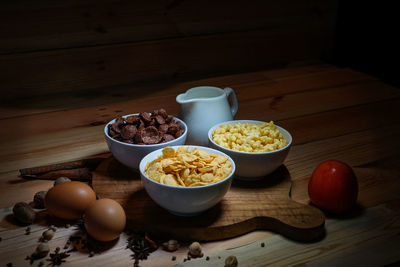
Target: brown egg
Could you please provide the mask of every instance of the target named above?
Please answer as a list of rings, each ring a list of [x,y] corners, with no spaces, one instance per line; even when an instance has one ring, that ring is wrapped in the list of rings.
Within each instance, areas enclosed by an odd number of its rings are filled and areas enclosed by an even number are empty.
[[[84,221],[85,227],[87,231],[91,236],[97,240],[102,241],[111,241],[119,237],[119,236],[124,229],[126,224],[126,216],[124,210],[120,204],[114,200],[110,199],[100,199],[96,201],[88,208],[84,214]]]
[[[70,182],[59,184],[51,188],[47,193],[45,197],[45,206],[48,212],[53,215],[59,218],[66,219],[78,219],[82,216],[85,211],[92,203],[96,201],[96,195],[92,188],[88,185],[81,182],[73,181]]]

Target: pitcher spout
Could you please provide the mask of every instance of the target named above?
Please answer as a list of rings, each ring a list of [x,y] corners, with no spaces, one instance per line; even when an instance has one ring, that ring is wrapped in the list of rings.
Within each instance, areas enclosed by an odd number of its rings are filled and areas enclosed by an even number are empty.
[[[185,104],[195,101],[195,99],[194,99],[189,98],[188,100],[187,91],[186,93],[180,94],[176,97],[176,102],[178,102],[180,104]]]
[[[188,101],[186,98],[186,93],[182,93],[184,94],[179,94],[176,98],[177,103],[182,104],[187,103]]]

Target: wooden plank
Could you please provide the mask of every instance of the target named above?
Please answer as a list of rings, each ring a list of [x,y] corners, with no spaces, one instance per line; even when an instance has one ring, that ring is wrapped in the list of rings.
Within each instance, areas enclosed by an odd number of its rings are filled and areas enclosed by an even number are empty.
[[[111,87],[131,84],[138,81],[143,81],[151,79],[167,79],[177,77],[196,77],[213,74],[220,75],[230,72],[240,72],[257,70],[279,65],[281,66],[297,60],[320,59],[325,52],[327,31],[302,30],[290,30],[278,32],[281,38],[276,38],[276,33],[271,30],[257,30],[240,33],[191,37],[180,39],[162,40],[158,41],[74,49],[7,55],[0,56],[0,69],[3,91],[2,100],[7,101],[16,97],[27,97],[66,92],[78,92],[82,90]]]
[[[24,258],[33,252],[41,235],[47,228],[47,223],[41,219],[37,224],[31,225],[31,234],[26,236],[25,231],[26,227],[16,226],[9,221],[11,212],[11,208],[4,208],[0,210],[0,219],[2,222],[0,226],[0,235],[2,238],[0,245],[0,264],[5,266],[8,262],[12,262],[14,266],[25,266],[30,263]],[[128,236],[126,233],[122,233],[119,239],[114,246],[108,250],[103,251],[100,253],[96,253],[94,257],[89,257],[87,252],[72,252],[71,255],[63,265],[68,266],[83,266],[87,265],[100,266],[126,266],[133,265],[132,252],[126,248],[126,244]],[[149,256],[148,260],[140,262],[140,266],[173,266],[187,258],[188,244],[182,244],[180,248],[174,252],[167,252],[161,249],[154,252]],[[217,251],[227,249],[232,246],[244,244],[251,242],[253,238],[260,236],[264,237],[272,235],[267,232],[255,232],[247,235],[225,241],[202,243],[203,248],[203,252],[207,255]],[[76,233],[75,227],[65,228],[64,224],[60,223],[53,239],[48,242],[52,251],[58,246],[62,249],[70,236]],[[176,259],[172,260],[173,255]],[[37,265],[38,261],[34,263]]]
[[[104,0],[93,3],[89,1],[70,1],[66,3],[57,3],[43,0],[33,6],[29,1],[17,2],[9,1],[2,1],[2,7],[0,11],[0,24],[9,26],[0,28],[0,35],[3,39],[0,43],[0,52],[7,53],[89,46],[184,37],[200,35],[224,33],[262,29],[280,29],[284,27],[299,28],[307,28],[316,22],[332,34],[336,13],[337,1],[331,0],[322,3],[314,0],[310,0],[300,3],[296,1],[288,0],[282,2],[278,5],[272,1],[253,1],[251,5],[243,1],[206,1],[184,1],[174,2],[164,0],[147,2],[127,1],[112,1]]]
[[[395,87],[387,86],[379,82],[368,82],[335,87],[320,90],[300,92],[286,95],[279,95],[275,97],[261,98],[257,98],[249,97],[250,101],[244,101],[240,102],[240,107],[236,116],[239,119],[257,119],[267,121],[272,120],[276,121],[296,117],[332,110],[391,99],[398,97],[400,92]]]
[[[30,137],[29,135],[14,142],[6,143],[1,144],[2,149],[5,153],[0,156],[0,173],[2,173],[27,167],[39,166],[45,164],[60,163],[88,157],[97,154],[109,152],[102,132],[103,126],[95,126],[93,127],[72,129],[35,136]]]
[[[243,87],[236,90],[239,101],[239,109],[236,119],[251,119],[258,118],[262,120],[281,120],[309,114],[343,108],[353,105],[358,105],[388,99],[400,94],[395,88],[373,81],[356,83],[365,76],[350,79],[348,75],[337,75],[336,82],[317,83],[309,86],[304,83],[296,87],[290,85],[300,81],[303,82],[315,79],[323,81],[326,74],[312,74],[306,79],[299,77],[293,80],[286,79],[278,82],[266,83],[256,86]],[[57,130],[65,130],[77,127],[83,127],[93,125],[104,124],[119,115],[129,114],[145,110],[150,111],[157,108],[164,107],[169,113],[178,115],[180,108],[175,99],[177,94],[187,91],[179,86],[152,93],[145,91],[130,101],[130,97],[120,102],[99,106],[60,111],[24,116],[16,119],[12,117],[1,121],[7,128],[19,131],[22,135],[29,128],[29,135],[51,132]],[[18,135],[10,135],[9,131],[0,132],[0,140],[12,140],[19,137]],[[346,97],[350,89],[361,96],[355,99]],[[30,124],[21,123],[21,121],[35,121],[35,127],[30,127]],[[289,94],[284,96],[279,95],[288,87]],[[328,103],[320,101],[320,99],[328,99]],[[328,87],[323,90],[316,90],[322,87]]]
[[[300,67],[275,70],[254,72],[215,77],[192,81],[180,81],[169,80],[140,83],[130,86],[124,86],[109,88],[103,88],[100,90],[86,89],[76,93],[68,93],[50,94],[27,98],[21,97],[14,98],[7,101],[0,101],[0,119],[24,116],[63,110],[97,106],[115,103],[130,99],[138,99],[144,97],[164,97],[168,95],[175,96],[185,91],[190,88],[201,85],[209,85],[218,86],[222,88],[229,86],[233,88],[239,93],[249,87],[254,91],[258,87],[270,86],[270,90],[261,90],[263,95],[272,96],[280,93],[279,89],[271,84],[277,83],[289,76],[294,76],[283,83],[289,83],[292,79],[304,82],[316,79],[323,81],[318,85],[324,87],[338,85],[360,81],[372,80],[373,78],[351,70],[343,69],[339,69],[322,65],[309,65]],[[291,91],[302,90],[307,87],[292,86],[288,84]],[[327,76],[335,76],[334,82],[322,82],[330,80]],[[308,78],[302,79],[302,75],[309,76]]]
[[[143,83],[137,83],[133,85],[98,89],[95,90],[91,89],[82,90],[78,93],[70,94],[72,93],[48,94],[26,98],[22,97],[10,99],[7,101],[0,100],[0,119],[58,111],[68,109],[73,109],[87,107],[99,106],[119,102],[127,99],[141,97],[142,95],[153,96],[160,96],[168,94],[177,94],[183,92],[189,88],[201,85],[211,85],[221,87],[230,86],[235,89],[239,86],[243,87],[252,84],[272,82],[272,80],[298,76],[309,75],[325,72],[337,72],[339,69],[329,65],[325,65],[318,62],[318,64],[312,65],[298,65],[295,67],[289,67],[276,70],[261,71],[248,73],[242,73],[230,75],[205,78],[197,80],[181,81],[173,79],[160,81],[150,81]],[[347,82],[360,80],[373,79],[371,77],[366,76],[351,70],[345,70],[352,74]],[[336,80],[342,81],[339,76]],[[361,76],[357,79],[358,73]]]
[[[397,122],[393,124],[383,127],[374,128],[363,131],[358,131],[353,133],[322,140],[318,140],[295,146],[293,146],[285,162],[285,164],[291,173],[294,169],[296,175],[291,178],[295,180],[298,178],[309,177],[317,164],[330,158],[334,158],[345,162],[352,166],[357,166],[380,160],[384,160],[389,157],[393,157],[397,152],[400,146],[400,142],[394,137],[400,132],[400,127]],[[350,149],[351,153],[348,152]]]
[[[400,153],[394,152],[393,154],[387,157],[377,157],[374,163],[366,163],[368,167],[361,165],[354,165],[352,166],[355,173],[358,178],[359,186],[359,192],[357,204],[358,205],[356,209],[361,209],[374,206],[379,205],[398,198],[398,194],[400,187],[396,180],[400,175],[400,171],[397,167],[400,163]],[[305,204],[309,204],[310,202],[308,195],[308,183],[312,173],[313,168],[319,163],[314,161],[315,166],[311,166],[309,171],[298,172],[295,176],[292,176],[293,182],[291,193],[291,197],[296,201]],[[334,216],[328,215],[328,218]],[[383,195],[382,192],[386,192]]]
[[[352,107],[328,111],[302,117],[298,117],[276,121],[277,124],[290,131],[292,135],[294,144],[298,145],[312,141],[316,141],[316,137],[321,140],[350,133],[388,125],[399,121],[400,119],[398,115],[394,112],[400,104],[400,99],[397,99],[362,105],[356,105]]]
[[[397,260],[399,247],[399,215],[384,205],[364,210],[363,215],[344,219],[328,219],[326,224],[329,232],[324,240],[314,243],[298,243],[292,242],[278,235],[266,237],[250,243],[239,243],[234,247],[229,247],[226,243],[219,248],[223,249],[216,252],[215,243],[202,243],[205,254],[203,258],[183,262],[187,252],[187,246],[182,247],[174,253],[165,252],[160,249],[150,255],[149,259],[141,262],[140,266],[182,266],[223,266],[226,256],[235,255],[238,259],[240,266],[263,266],[270,264],[281,266],[306,264],[308,266],[330,266],[337,262],[341,265],[372,266],[392,263]],[[0,262],[3,266],[12,261],[14,266],[23,266],[28,263],[23,259],[33,252],[38,239],[46,227],[39,225],[31,226],[31,235],[25,235],[25,228],[21,227],[13,230],[5,228],[3,223],[1,234],[3,240],[0,245]],[[123,234],[119,240],[111,249],[91,257],[85,252],[74,252],[63,265],[68,266],[86,265],[97,266],[123,266],[132,265],[130,251],[125,249],[127,236]],[[71,228],[67,229],[60,225],[55,236],[49,243],[53,250],[56,246],[63,247],[69,236],[73,234],[75,230]],[[2,210],[2,218],[11,211]],[[176,261],[171,260],[172,256],[176,256]],[[266,244],[263,248],[260,243]],[[9,223],[6,227],[12,227]],[[209,256],[208,261],[205,256]]]
[[[309,266],[373,266],[382,265],[394,262],[398,259],[398,253],[400,246],[399,226],[400,226],[399,214],[389,210],[383,205],[377,207],[364,210],[364,214],[345,219],[329,219],[326,223],[326,227],[328,232],[325,239],[319,242],[313,243],[295,243],[279,236],[275,236],[259,240],[255,242],[236,248],[234,248],[209,255],[209,261],[204,258],[193,260],[178,264],[177,266],[222,266],[226,258],[231,255],[236,256],[240,266]],[[261,242],[265,244],[265,247],[260,246]]]

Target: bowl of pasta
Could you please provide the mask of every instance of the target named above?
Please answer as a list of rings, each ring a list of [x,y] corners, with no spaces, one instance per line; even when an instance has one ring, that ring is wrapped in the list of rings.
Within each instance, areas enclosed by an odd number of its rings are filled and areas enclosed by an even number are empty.
[[[139,169],[143,186],[150,197],[159,205],[175,215],[184,216],[192,216],[197,215],[215,206],[224,196],[228,191],[232,182],[236,167],[234,162],[229,156],[222,152],[208,147],[183,145],[181,146],[170,146],[151,152],[142,159],[139,165]]]
[[[282,165],[289,152],[292,142],[292,136],[288,131],[272,122],[267,122],[252,120],[234,120],[220,123],[212,127],[208,132],[209,146],[222,152],[230,156],[234,161],[236,165],[236,172],[235,177],[239,179],[252,180],[262,179]]]

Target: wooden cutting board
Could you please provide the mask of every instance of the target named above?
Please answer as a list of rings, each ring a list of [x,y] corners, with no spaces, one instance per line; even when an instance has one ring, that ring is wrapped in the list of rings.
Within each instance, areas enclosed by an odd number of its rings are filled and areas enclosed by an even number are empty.
[[[200,215],[192,217],[180,217],[171,214],[156,204],[147,194],[141,183],[140,174],[136,173],[125,167],[112,157],[110,157],[100,164],[93,174],[93,188],[100,198],[110,198],[119,202],[126,211],[128,228],[146,231],[154,235],[183,240],[220,240],[244,234],[257,229],[269,230],[283,235],[291,239],[307,241],[319,239],[325,235],[324,224],[325,218],[322,212],[315,207],[295,202],[290,198],[291,182],[290,175],[284,164],[273,173],[258,181],[246,181],[234,180],[230,189],[221,202],[209,210]]]

